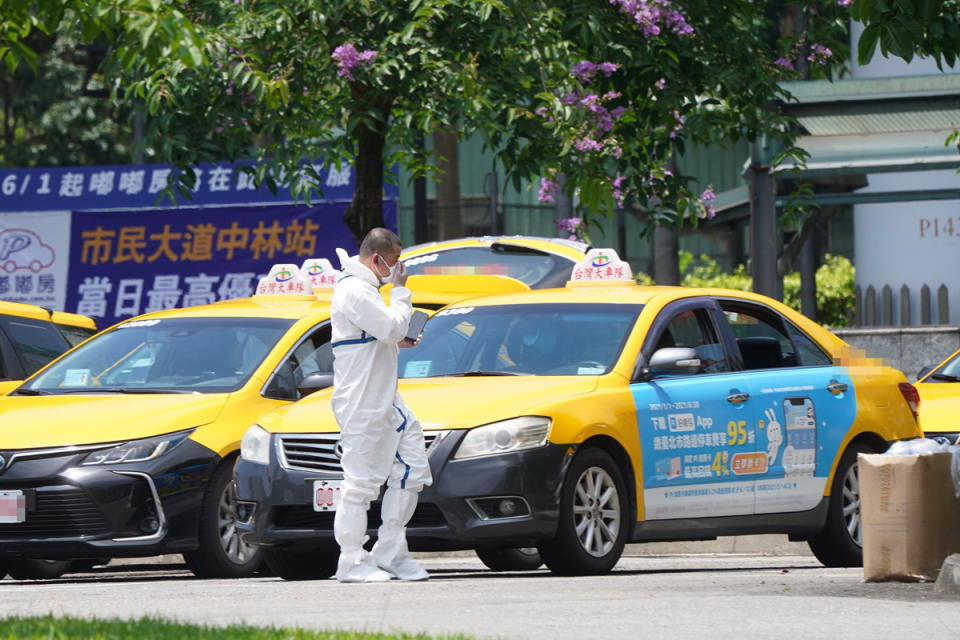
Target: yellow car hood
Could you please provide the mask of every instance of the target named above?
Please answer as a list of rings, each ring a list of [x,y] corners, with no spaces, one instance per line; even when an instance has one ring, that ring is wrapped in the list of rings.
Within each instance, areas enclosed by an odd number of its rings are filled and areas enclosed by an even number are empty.
[[[76,394],[48,396],[0,396],[0,449],[29,449],[123,441],[153,436],[210,423],[218,416],[229,394],[112,395]]]
[[[915,385],[921,397],[921,401],[919,409],[919,420],[921,429],[927,434],[939,432],[955,432],[960,431],[960,383],[944,382],[946,383],[919,383]]]
[[[535,414],[551,404],[594,391],[597,386],[597,378],[593,376],[533,377],[496,376],[488,377],[410,379],[400,380],[400,392],[405,402],[418,418],[425,430],[467,428],[518,416]],[[269,431],[279,433],[303,433],[334,432],[338,430],[329,402],[330,390],[324,390],[296,403],[279,408],[261,419],[260,424]]]

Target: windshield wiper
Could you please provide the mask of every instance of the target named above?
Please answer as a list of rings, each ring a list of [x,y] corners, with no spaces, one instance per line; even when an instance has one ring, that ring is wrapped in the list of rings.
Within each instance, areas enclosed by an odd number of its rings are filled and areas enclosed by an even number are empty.
[[[930,376],[930,378],[938,380],[953,382],[960,382],[960,376],[953,375],[940,373],[935,373]]]
[[[49,395],[50,392],[45,391],[41,391],[27,388],[21,388],[13,391],[11,395],[15,394],[16,395],[34,396],[45,395]]]
[[[439,374],[431,377],[473,377],[496,376],[520,376],[529,375],[531,374],[520,372],[496,371],[473,370],[468,371],[448,374]]]
[[[176,389],[138,388],[102,387],[91,387],[93,388],[71,389],[66,389],[58,390],[58,393],[66,394],[83,393],[109,393],[132,394],[189,394],[193,393],[192,391]]]

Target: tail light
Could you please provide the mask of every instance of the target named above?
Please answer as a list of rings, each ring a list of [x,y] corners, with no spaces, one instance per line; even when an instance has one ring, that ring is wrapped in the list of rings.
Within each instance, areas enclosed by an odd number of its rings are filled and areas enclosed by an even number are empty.
[[[919,393],[916,388],[912,384],[905,382],[901,382],[898,386],[901,393],[913,413],[915,417],[917,416],[921,400]]]

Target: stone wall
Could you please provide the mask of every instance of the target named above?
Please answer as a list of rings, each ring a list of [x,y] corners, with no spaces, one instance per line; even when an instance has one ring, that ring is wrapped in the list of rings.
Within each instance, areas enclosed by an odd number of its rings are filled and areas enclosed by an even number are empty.
[[[890,365],[904,372],[910,382],[915,381],[917,374],[923,367],[937,364],[960,347],[960,326],[952,325],[936,325],[919,327],[885,327],[838,329],[832,330],[836,335],[853,346],[865,350],[868,356],[882,358]]]

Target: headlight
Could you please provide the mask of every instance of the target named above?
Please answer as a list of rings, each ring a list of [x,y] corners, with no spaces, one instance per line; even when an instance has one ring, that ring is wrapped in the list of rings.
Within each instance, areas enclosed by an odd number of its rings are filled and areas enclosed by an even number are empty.
[[[241,442],[241,457],[248,461],[263,464],[269,464],[269,455],[270,433],[255,423],[245,433]]]
[[[537,416],[523,416],[471,429],[461,442],[454,457],[456,459],[498,454],[539,447],[545,445],[552,421],[548,418]]]
[[[160,457],[188,437],[194,431],[191,429],[160,436],[132,441],[107,449],[96,451],[87,456],[81,464],[85,466],[92,465],[130,463],[148,461]]]

